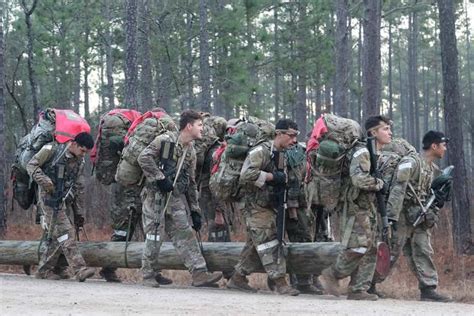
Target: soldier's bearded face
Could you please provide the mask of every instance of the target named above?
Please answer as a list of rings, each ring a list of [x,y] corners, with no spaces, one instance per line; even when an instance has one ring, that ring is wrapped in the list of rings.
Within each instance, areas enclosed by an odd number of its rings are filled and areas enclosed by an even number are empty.
[[[392,134],[391,127],[390,125],[383,122],[381,122],[381,126],[372,132],[373,136],[377,139],[377,142],[381,145],[389,144],[391,142],[392,138]]]
[[[297,143],[297,141],[298,131],[290,128],[287,132],[283,132],[279,134],[280,138],[280,142],[279,143],[282,148],[283,149],[287,149]]]

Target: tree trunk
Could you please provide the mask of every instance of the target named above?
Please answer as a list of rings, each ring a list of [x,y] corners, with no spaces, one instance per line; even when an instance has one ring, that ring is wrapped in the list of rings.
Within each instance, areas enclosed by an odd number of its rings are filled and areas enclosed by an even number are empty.
[[[154,107],[153,105],[152,86],[150,83],[153,83],[152,72],[151,55],[149,39],[150,33],[150,26],[151,22],[150,9],[151,4],[149,0],[140,0],[140,24],[139,31],[140,63],[141,67],[140,78],[140,98],[139,109],[143,112]]]
[[[465,7],[466,21],[466,56],[467,79],[468,81],[468,97],[467,104],[470,105],[470,121],[469,125],[470,127],[471,149],[470,170],[471,180],[474,176],[474,105],[473,92],[474,86],[473,88],[472,73],[473,69],[471,67],[471,60],[474,56],[472,56],[471,51],[471,46],[470,27],[471,25],[468,16],[468,11]]]
[[[297,28],[298,32],[297,39],[297,48],[299,59],[299,64],[297,68],[297,80],[295,121],[298,125],[300,133],[298,137],[298,141],[305,141],[307,130],[307,104],[307,72],[306,68],[307,63],[306,56],[305,45],[307,38],[307,31],[305,28],[307,16],[306,10],[307,10],[306,4],[304,1],[300,1],[298,10],[299,12],[299,22]]]
[[[357,67],[357,91],[358,95],[357,100],[358,105],[357,108],[357,112],[356,121],[361,122],[362,120],[362,113],[363,109],[362,102],[363,101],[362,94],[362,68],[363,60],[364,52],[363,54],[364,48],[363,44],[362,46],[363,23],[362,19],[359,19],[358,38],[358,43],[357,48],[358,46]]]
[[[274,7],[273,11],[274,33],[273,51],[274,55],[274,100],[275,106],[274,119],[276,123],[280,117],[279,115],[280,109],[280,91],[281,89],[280,84],[281,79],[280,70],[280,56],[279,27],[278,9],[280,8],[278,0],[274,0],[273,3]]]
[[[199,45],[200,49],[200,80],[201,90],[200,107],[202,111],[207,112],[211,112],[211,91],[210,76],[209,55],[210,57],[209,48],[209,37],[207,27],[207,0],[199,0],[199,7],[200,37]]]
[[[105,52],[106,74],[107,84],[106,89],[106,93],[108,100],[108,106],[109,110],[115,108],[114,78],[113,77],[113,68],[114,62],[112,50],[112,36],[110,26],[112,18],[110,6],[112,0],[105,0],[105,6],[104,15],[106,21],[104,31],[104,44]]]
[[[443,88],[443,98],[446,130],[450,138],[448,156],[448,163],[457,166],[454,170],[453,199],[453,230],[454,240],[458,253],[467,254],[474,254],[473,242],[471,232],[470,210],[471,208],[469,196],[468,182],[465,163],[463,144],[463,132],[462,130],[463,118],[462,108],[460,102],[458,71],[458,55],[455,30],[455,19],[454,4],[452,0],[438,0],[439,17],[440,25],[440,42],[442,66]]]
[[[389,104],[388,115],[390,119],[393,119],[393,84],[392,71],[393,63],[392,59],[393,41],[392,26],[392,22],[389,18],[388,24],[389,22],[388,35],[388,94]]]
[[[78,247],[88,266],[97,267],[140,268],[144,242],[130,242],[125,252],[125,242],[81,242]],[[322,270],[334,263],[338,254],[343,248],[339,243],[330,242],[322,243],[288,243],[287,271],[302,274],[313,274],[320,275]],[[203,255],[210,271],[233,271],[245,243],[231,242],[215,242],[211,243],[203,242]],[[0,264],[17,265],[33,265],[38,263],[38,249],[39,241],[0,241]],[[186,268],[170,242],[164,242],[161,247],[159,258],[161,269],[180,270],[186,270]],[[257,272],[265,272],[261,265]]]
[[[381,77],[381,53],[380,49],[381,43],[380,31],[381,25],[381,0],[364,0],[364,6],[363,39],[364,50],[363,59],[363,87],[364,119],[372,115],[376,115],[380,113]]]
[[[80,67],[81,57],[79,49],[76,46],[74,49],[74,70],[73,95],[73,110],[77,113],[79,113],[80,105],[81,80],[81,69]]]
[[[37,122],[39,109],[38,107],[36,75],[35,74],[34,65],[33,42],[34,38],[32,30],[31,17],[36,7],[38,1],[34,0],[30,9],[27,8],[25,0],[21,0],[21,5],[23,9],[25,16],[25,21],[27,29],[27,37],[28,39],[27,44],[28,66],[29,80],[31,89],[31,93],[33,109],[33,116],[34,122]]]
[[[0,10],[0,238],[3,239],[6,233],[7,224],[6,219],[7,197],[5,187],[6,189],[5,182],[6,179],[5,174],[5,170],[7,170],[6,157],[5,148],[6,150],[5,137],[5,128],[6,124],[5,115],[5,108],[6,106],[4,89],[5,85],[4,51],[4,43],[3,20],[4,13],[3,6]]]
[[[138,77],[137,65],[137,0],[126,0],[125,3],[126,8],[125,17],[125,84],[124,103],[125,107],[137,109],[138,108],[137,95],[137,75]]]
[[[254,50],[254,40],[253,36],[254,26],[252,22],[254,11],[254,7],[255,5],[252,0],[244,0],[245,9],[246,27],[246,31],[245,38],[247,42],[247,46],[246,46],[248,66],[249,78],[249,87],[248,89],[249,93],[249,97],[248,112],[254,115],[257,115],[259,111],[257,101],[257,93],[259,93],[258,81]]]
[[[86,28],[84,38],[84,46],[85,46],[83,63],[84,67],[84,85],[83,90],[84,88],[84,118],[87,120],[91,119],[90,118],[90,114],[89,95],[89,77],[90,71],[89,62],[89,54],[88,52],[90,36],[90,29],[89,25],[86,24]]]
[[[349,18],[349,0],[338,0],[336,13],[337,17],[335,53],[336,63],[336,71],[335,73],[336,83],[334,87],[334,105],[338,112],[338,114],[344,117],[349,117],[349,100],[348,96],[349,90],[349,63],[351,56],[350,57],[349,28],[348,24]]]

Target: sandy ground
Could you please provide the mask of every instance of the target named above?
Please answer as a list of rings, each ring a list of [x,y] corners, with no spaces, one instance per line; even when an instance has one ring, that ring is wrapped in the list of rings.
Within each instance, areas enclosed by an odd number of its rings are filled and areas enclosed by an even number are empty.
[[[218,288],[214,289],[168,286],[155,289],[145,288],[137,284],[112,284],[93,279],[81,284],[72,280],[52,281],[35,279],[31,276],[7,274],[0,274],[0,315],[115,315],[159,315],[168,314],[181,315],[185,314],[204,315],[264,315],[287,314],[299,315],[306,314],[343,315],[474,315],[474,305],[455,303],[437,303],[386,299],[373,302],[348,301],[343,297],[301,295],[297,297],[287,297],[275,295],[268,292],[260,292],[256,294],[249,294]]]

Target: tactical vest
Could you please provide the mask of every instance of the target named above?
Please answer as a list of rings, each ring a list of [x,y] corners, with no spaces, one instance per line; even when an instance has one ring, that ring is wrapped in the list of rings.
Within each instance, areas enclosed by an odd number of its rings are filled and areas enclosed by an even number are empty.
[[[420,155],[415,157],[416,163],[416,167],[415,171],[409,181],[416,193],[421,202],[425,202],[425,201],[430,195],[430,191],[432,180],[433,182],[434,167],[429,163]],[[406,192],[406,197],[414,204],[418,205],[417,200],[411,189],[407,187]]]
[[[64,165],[64,192],[70,189],[74,184],[79,175],[79,173],[84,162],[84,159],[79,160],[75,157],[67,158],[66,154],[67,150],[67,144],[59,144],[53,145],[52,152],[53,150],[53,155],[42,167],[43,172],[51,179],[55,186],[57,185],[57,176],[58,168],[61,164]]]

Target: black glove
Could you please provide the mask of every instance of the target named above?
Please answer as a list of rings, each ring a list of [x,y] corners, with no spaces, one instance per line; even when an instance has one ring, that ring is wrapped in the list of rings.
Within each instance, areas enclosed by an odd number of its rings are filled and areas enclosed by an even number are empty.
[[[74,217],[74,222],[75,226],[79,228],[84,226],[85,219],[84,218],[81,214],[75,214]]]
[[[275,186],[282,185],[286,183],[286,175],[284,172],[280,171],[275,171],[271,174],[273,174],[273,180],[272,180],[268,182],[270,185]]]
[[[192,228],[196,231],[200,231],[200,230],[202,226],[201,216],[199,212],[195,211],[191,211],[191,215],[192,223],[193,223]]]
[[[161,192],[166,193],[173,191],[173,183],[167,178],[163,178],[165,179],[157,180],[156,179],[155,183],[158,188]]]
[[[388,219],[389,224],[390,224],[393,231],[397,231],[398,229],[398,225],[396,220],[392,219]]]

